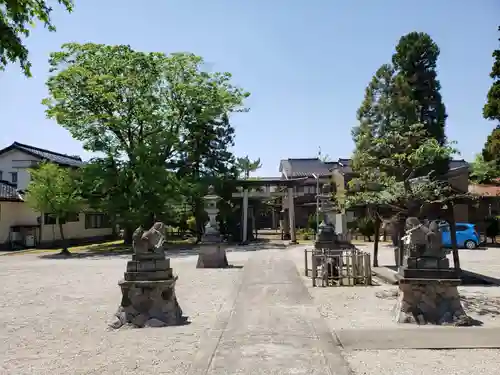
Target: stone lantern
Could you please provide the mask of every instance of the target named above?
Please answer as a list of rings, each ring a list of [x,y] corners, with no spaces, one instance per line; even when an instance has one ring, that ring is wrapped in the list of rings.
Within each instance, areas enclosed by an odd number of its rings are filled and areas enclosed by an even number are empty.
[[[219,211],[217,204],[221,198],[215,194],[213,186],[210,186],[208,193],[204,198],[205,203],[204,207],[208,217],[208,221],[205,226],[203,235],[200,243],[198,260],[197,263],[197,268],[222,268],[229,267],[225,250],[222,246],[222,237],[219,230],[217,220],[217,215]]]
[[[335,230],[334,221],[336,213],[336,209],[331,200],[331,188],[330,184],[324,184],[321,192],[318,196],[320,203],[319,209],[322,220],[319,226],[317,237],[315,243],[315,248],[320,249],[332,249],[336,248],[337,240],[337,236]]]

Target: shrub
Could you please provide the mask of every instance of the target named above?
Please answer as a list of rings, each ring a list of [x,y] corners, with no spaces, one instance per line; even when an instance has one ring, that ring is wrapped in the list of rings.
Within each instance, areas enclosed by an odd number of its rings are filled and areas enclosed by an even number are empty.
[[[486,227],[486,237],[491,238],[492,242],[494,243],[496,242],[496,238],[500,233],[500,221],[498,217],[488,217],[485,219]]]
[[[375,223],[373,219],[369,217],[363,217],[359,219],[358,218],[357,226],[360,234],[366,237],[368,237],[368,239],[371,243],[371,238],[375,233]]]

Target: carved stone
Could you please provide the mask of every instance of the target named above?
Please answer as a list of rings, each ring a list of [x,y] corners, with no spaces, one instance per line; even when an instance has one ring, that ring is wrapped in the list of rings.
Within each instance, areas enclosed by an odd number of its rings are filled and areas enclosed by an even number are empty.
[[[229,266],[226,254],[225,248],[222,243],[222,237],[219,232],[216,218],[219,211],[217,207],[217,203],[220,198],[212,192],[208,195],[204,197],[205,201],[205,210],[209,218],[208,222],[205,228],[204,234],[202,238],[198,252],[197,268],[225,268]]]
[[[432,280],[415,281],[401,280],[399,287],[399,291],[395,311],[395,318],[398,323],[413,323],[421,325],[429,324],[440,325],[470,326],[479,324],[481,323],[467,316],[461,304],[460,297],[457,288],[459,284],[459,280],[442,281]]]
[[[404,237],[405,255],[403,265],[400,269],[401,278],[399,282],[399,292],[395,310],[397,322],[402,323],[431,324],[448,324],[460,326],[474,325],[478,323],[466,315],[462,307],[457,287],[461,281],[457,270],[450,268],[450,264],[442,247],[441,235],[437,222],[423,224],[416,218],[408,218],[406,222],[406,232]]]
[[[131,261],[128,261],[124,279],[119,282],[122,294],[122,301],[115,315],[115,320],[109,327],[116,329],[126,326],[141,328],[146,327],[159,327],[182,324],[185,320],[182,316],[182,311],[177,301],[175,290],[175,283],[178,278],[173,276],[173,272],[170,266],[170,259],[166,258],[163,248],[164,237],[163,233],[164,227],[163,223],[158,222],[149,230],[145,232],[140,227],[134,232],[133,241],[134,254]]]

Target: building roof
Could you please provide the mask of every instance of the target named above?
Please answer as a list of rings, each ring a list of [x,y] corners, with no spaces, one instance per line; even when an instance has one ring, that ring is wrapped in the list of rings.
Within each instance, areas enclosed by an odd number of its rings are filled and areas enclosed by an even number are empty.
[[[290,158],[281,160],[280,165],[280,172],[284,172],[289,173],[291,170],[291,175],[287,175],[288,178],[310,177],[314,174],[320,177],[329,176],[331,175],[331,170],[337,168],[341,168],[345,167],[337,161],[328,162],[324,162],[318,158]]]
[[[500,185],[494,184],[469,184],[468,190],[470,194],[482,197],[496,197],[496,196],[500,197]]]
[[[13,144],[5,148],[0,150],[0,155],[1,155],[12,150],[18,150],[26,153],[41,159],[55,163],[63,166],[78,167],[83,165],[84,163],[79,156],[74,156],[63,154],[56,152],[24,144],[18,142],[14,142]]]
[[[19,193],[14,185],[9,182],[2,180],[0,180],[0,201],[22,202],[23,200],[22,196]]]
[[[347,158],[339,158],[338,161],[324,162],[318,158],[290,158],[281,160],[279,170],[282,172],[286,171],[288,174],[291,170],[291,175],[286,176],[289,178],[306,177],[310,177],[314,174],[322,177],[331,175],[332,170],[337,169],[344,174],[349,174],[353,173],[352,166],[352,160]],[[468,168],[468,163],[464,160],[451,160],[449,166],[451,172],[462,168]]]

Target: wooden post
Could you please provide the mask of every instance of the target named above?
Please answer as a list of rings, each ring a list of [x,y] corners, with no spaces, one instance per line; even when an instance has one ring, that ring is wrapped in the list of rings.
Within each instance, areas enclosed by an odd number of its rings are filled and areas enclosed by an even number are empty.
[[[450,231],[452,250],[454,266],[455,270],[460,272],[461,268],[460,267],[459,254],[457,245],[456,230],[456,225],[454,213],[454,207],[453,203],[448,203],[447,206],[447,214],[450,225]]]
[[[381,221],[377,211],[376,213],[375,211],[375,231],[374,233],[375,237],[374,244],[374,248],[373,267],[378,267],[378,257],[379,245],[380,229]]]
[[[308,252],[306,248],[304,251],[305,273],[305,276],[308,277]]]

